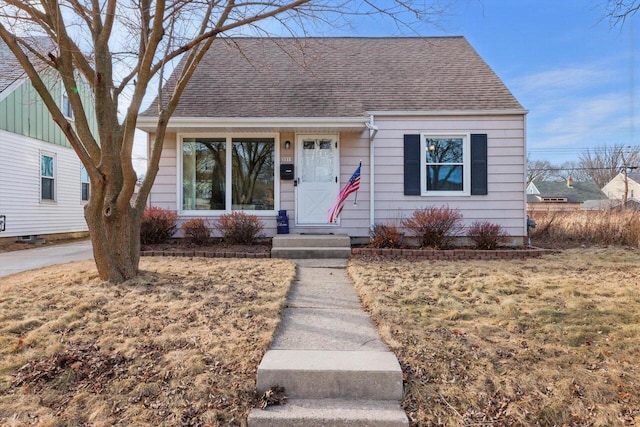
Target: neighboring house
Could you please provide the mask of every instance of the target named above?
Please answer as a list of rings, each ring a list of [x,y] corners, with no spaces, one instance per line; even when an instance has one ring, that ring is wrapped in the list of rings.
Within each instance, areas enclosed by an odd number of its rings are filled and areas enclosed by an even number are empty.
[[[621,201],[624,200],[625,188],[625,173],[620,173],[603,187],[602,191],[609,199],[613,199]],[[640,201],[640,173],[627,173],[627,200],[631,200]]]
[[[347,234],[355,238],[368,238],[371,224],[396,223],[421,208],[447,206],[460,212],[468,226],[475,220],[487,220],[500,225],[520,243],[526,235],[525,172],[525,111],[508,89],[463,37],[429,37],[425,38],[241,38],[217,39],[190,81],[171,120],[165,139],[159,172],[149,198],[149,204],[177,211],[182,220],[197,217],[216,219],[221,214],[237,210],[248,211],[261,217],[268,235],[275,235],[278,210],[288,211],[291,233]],[[329,213],[339,192],[362,161],[360,192],[349,197],[337,223],[329,223]],[[157,100],[139,118],[139,126],[152,139],[157,117]],[[168,80],[166,92],[175,84],[175,75]]]
[[[587,181],[581,182],[573,181],[570,177],[565,181],[537,181],[531,182],[527,188],[527,207],[528,211],[550,211],[573,210],[587,209],[591,210],[609,207],[606,196],[593,181]]]
[[[88,177],[74,151],[53,119],[8,47],[0,39],[0,214],[6,217],[5,230],[0,232],[0,238],[11,237],[28,237],[66,233],[85,232],[87,228],[82,209],[88,198]],[[59,100],[63,112],[72,119],[72,113],[61,84],[56,82],[45,68],[42,73],[54,96]],[[85,105],[90,107],[94,104],[90,93],[84,86],[80,90]]]

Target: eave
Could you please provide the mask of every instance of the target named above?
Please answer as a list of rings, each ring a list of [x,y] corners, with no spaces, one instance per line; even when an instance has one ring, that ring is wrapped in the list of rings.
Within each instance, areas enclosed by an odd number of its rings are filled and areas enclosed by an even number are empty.
[[[361,117],[251,117],[244,118],[234,117],[217,117],[213,118],[193,117],[174,117],[169,120],[167,131],[172,132],[234,132],[238,131],[247,132],[282,131],[309,132],[360,132],[364,131],[369,120],[368,116]],[[156,131],[157,117],[138,116],[137,128],[146,132],[152,133]]]
[[[367,111],[367,115],[396,117],[401,116],[409,117],[424,116],[430,117],[437,116],[486,116],[509,115],[524,115],[528,114],[528,110],[524,109],[506,109],[502,110],[498,109],[493,109],[491,110],[377,110]]]

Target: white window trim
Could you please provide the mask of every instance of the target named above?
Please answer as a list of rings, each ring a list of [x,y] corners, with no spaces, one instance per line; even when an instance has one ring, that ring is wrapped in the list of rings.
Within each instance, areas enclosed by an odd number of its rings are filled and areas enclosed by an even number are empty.
[[[88,180],[83,182],[83,176],[82,172],[84,168],[86,171],[86,169],[82,163],[80,166],[80,185],[81,183],[80,190],[80,197],[81,203],[84,204],[88,203],[90,196],[91,192],[90,187],[90,179],[88,176],[88,172],[87,175]],[[83,199],[82,188],[84,183],[88,184],[88,194],[87,192],[88,199],[86,200]]]
[[[64,87],[62,87],[61,94],[61,111],[63,115],[66,119],[70,121],[74,121],[73,110],[71,106],[69,97]],[[68,103],[68,108],[71,113],[69,117],[66,113],[67,107],[64,105]]]
[[[268,217],[276,215],[280,207],[280,180],[279,176],[280,162],[280,137],[279,133],[184,133],[182,134],[177,134],[177,170],[176,191],[177,197],[176,201],[177,211],[179,215],[200,217],[215,217],[233,212],[243,212],[261,217]],[[274,152],[274,210],[234,210],[230,209],[220,210],[183,210],[183,187],[182,183],[183,177],[183,142],[185,138],[216,138],[225,139],[227,144],[226,157],[226,165],[232,165],[232,150],[229,149],[233,138],[274,138]],[[231,208],[232,202],[231,188],[227,187],[225,194],[225,205]],[[232,179],[232,167],[226,167],[225,174],[226,185],[229,187]]]
[[[421,195],[428,197],[459,197],[470,196],[471,192],[471,163],[470,140],[470,133],[462,133],[454,131],[453,132],[421,133],[421,143],[420,147],[421,163]],[[463,191],[427,191],[427,181],[426,142],[427,138],[463,138]]]
[[[49,204],[57,203],[57,189],[58,185],[57,180],[57,158],[56,153],[41,150],[39,153],[38,163],[39,173],[39,195],[40,203]],[[43,190],[42,185],[42,178],[49,178],[53,180],[53,199],[42,199],[42,193]],[[44,156],[51,157],[53,160],[53,177],[42,176],[42,157]]]

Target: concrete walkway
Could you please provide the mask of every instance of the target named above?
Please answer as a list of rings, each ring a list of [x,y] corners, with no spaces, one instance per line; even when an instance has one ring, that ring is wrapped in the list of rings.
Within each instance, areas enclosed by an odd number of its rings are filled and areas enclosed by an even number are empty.
[[[6,252],[0,253],[0,277],[3,277],[22,272],[58,264],[62,264],[75,261],[88,260],[93,258],[92,246],[90,240],[35,248],[16,251]]]
[[[408,426],[408,421],[399,404],[403,396],[403,383],[402,372],[396,357],[381,340],[367,313],[363,310],[355,289],[346,271],[347,259],[297,260],[297,276],[287,300],[287,307],[283,312],[281,324],[268,351],[258,369],[257,388],[260,395],[273,386],[284,387],[288,399],[285,405],[269,407],[265,410],[254,409],[249,416],[249,427],[278,426]]]

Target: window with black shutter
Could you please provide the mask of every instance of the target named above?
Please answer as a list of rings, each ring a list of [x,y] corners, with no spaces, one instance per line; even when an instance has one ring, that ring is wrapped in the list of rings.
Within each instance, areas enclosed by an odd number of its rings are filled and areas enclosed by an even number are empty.
[[[404,134],[404,195],[443,196],[482,195],[488,194],[487,171],[487,134],[436,134],[425,133],[421,134]]]

